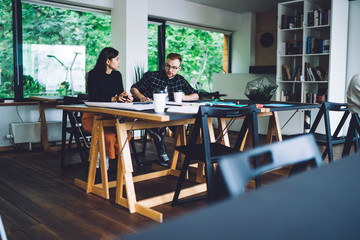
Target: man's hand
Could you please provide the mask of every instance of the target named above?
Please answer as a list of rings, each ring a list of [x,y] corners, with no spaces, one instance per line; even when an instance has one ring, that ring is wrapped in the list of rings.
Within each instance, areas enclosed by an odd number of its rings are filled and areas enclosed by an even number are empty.
[[[140,92],[138,89],[133,87],[133,89],[132,87],[130,91],[133,95],[133,96],[141,102],[144,102],[151,101],[151,99],[145,96],[141,93]]]

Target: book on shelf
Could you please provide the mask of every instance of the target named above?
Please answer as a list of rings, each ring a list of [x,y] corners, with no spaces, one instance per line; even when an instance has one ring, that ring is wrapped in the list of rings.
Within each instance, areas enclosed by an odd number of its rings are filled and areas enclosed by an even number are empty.
[[[328,39],[323,39],[322,42],[322,53],[329,53],[330,51],[330,40]]]
[[[307,16],[308,14],[308,25],[309,27],[314,26],[318,26],[327,25],[331,22],[329,22],[330,16],[330,9],[314,9],[309,11],[308,10]]]
[[[307,38],[306,49],[306,53],[309,54],[319,53],[323,53],[323,40],[315,37],[308,36]]]
[[[304,91],[303,94],[303,102],[308,103],[322,103],[324,100],[325,99],[325,95],[319,92],[317,93],[310,92]]]
[[[305,77],[305,81],[327,81],[328,73],[323,67],[319,66],[312,67],[311,68],[310,63],[306,62],[305,65],[305,73],[306,73]]]
[[[281,29],[285,29],[302,28],[303,26],[303,20],[304,18],[303,13],[298,13],[300,14],[291,15],[287,15],[283,14],[281,17],[281,22],[280,27]]]
[[[285,54],[288,55],[298,54],[302,54],[302,40],[293,40],[295,41],[290,41],[286,42],[285,50]]]
[[[290,70],[286,64],[285,64],[283,65],[282,66],[282,78],[284,81],[288,81],[291,80],[291,75]]]
[[[280,101],[288,101],[297,102],[299,101],[298,96],[297,94],[292,92],[293,91],[288,91],[284,90],[280,92]]]

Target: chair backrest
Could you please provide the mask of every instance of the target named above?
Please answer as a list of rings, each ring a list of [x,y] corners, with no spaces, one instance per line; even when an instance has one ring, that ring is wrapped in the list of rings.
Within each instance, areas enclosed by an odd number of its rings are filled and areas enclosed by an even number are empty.
[[[323,164],[321,155],[315,140],[313,134],[305,134],[293,138],[267,145],[264,145],[253,149],[236,154],[228,155],[219,160],[219,164],[220,174],[231,197],[233,197],[242,194],[247,182],[251,179],[258,177],[262,174],[280,167],[307,162],[314,161],[316,166],[320,166]],[[268,163],[260,166],[256,168],[252,167],[250,160],[260,156],[269,156],[271,161]]]
[[[199,99],[218,99],[220,98],[220,94],[219,91],[215,91],[217,92],[199,92]]]
[[[208,118],[214,117],[219,118],[232,118],[245,117],[244,121],[241,128],[234,148],[239,149],[242,138],[246,135],[247,130],[252,123],[253,130],[257,133],[257,112],[259,112],[255,104],[243,107],[212,106],[200,106],[197,115],[194,125],[189,144],[193,146],[195,145],[201,131],[204,148],[205,154],[205,158],[208,159],[210,158],[210,138],[209,133]],[[258,142],[258,137],[257,134],[254,138],[254,142]]]

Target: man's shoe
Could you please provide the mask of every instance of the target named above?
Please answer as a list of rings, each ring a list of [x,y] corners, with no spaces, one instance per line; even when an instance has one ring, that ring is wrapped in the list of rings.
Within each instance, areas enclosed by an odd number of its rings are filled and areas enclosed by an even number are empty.
[[[165,167],[168,167],[169,166],[168,163],[170,159],[167,154],[168,153],[164,153],[160,155],[159,155],[158,159],[160,164],[161,165]]]
[[[159,143],[161,141],[161,137],[158,133],[151,129],[148,129],[146,130],[149,134],[154,140],[155,143]]]

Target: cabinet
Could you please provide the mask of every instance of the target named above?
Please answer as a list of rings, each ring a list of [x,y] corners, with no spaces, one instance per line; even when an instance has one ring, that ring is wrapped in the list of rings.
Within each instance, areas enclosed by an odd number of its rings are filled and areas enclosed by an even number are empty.
[[[284,101],[309,102],[334,101],[332,102],[345,102],[346,90],[346,65],[347,43],[348,13],[348,1],[330,0],[296,0],[294,1],[283,2],[278,4],[277,56],[276,81],[278,87],[276,95],[276,100]],[[289,126],[291,133],[300,132],[302,128],[303,121],[301,121],[303,113],[298,113],[296,126]],[[316,76],[310,76],[309,67],[314,75],[318,69],[320,77]],[[320,21],[317,20],[319,16]]]

